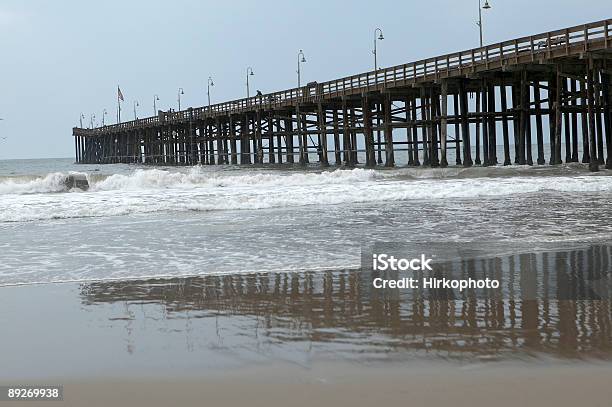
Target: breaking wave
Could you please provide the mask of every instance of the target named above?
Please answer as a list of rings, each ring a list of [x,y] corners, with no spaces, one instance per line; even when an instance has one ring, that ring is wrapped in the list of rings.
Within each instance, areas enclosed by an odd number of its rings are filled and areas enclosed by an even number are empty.
[[[34,194],[47,193],[68,192],[68,189],[64,183],[67,176],[80,173],[73,172],[67,173],[56,172],[54,173],[50,173],[42,177],[32,176],[18,176],[0,177],[0,195],[17,194]]]
[[[355,169],[348,171],[333,171],[317,173],[282,173],[277,171],[272,173],[256,173],[252,172],[239,175],[223,175],[203,171],[198,166],[185,173],[165,171],[156,169],[146,170],[137,170],[132,174],[128,175],[116,174],[108,177],[101,181],[94,184],[92,190],[102,191],[113,190],[126,190],[168,188],[216,187],[249,186],[258,185],[265,186],[303,185],[302,186],[321,184],[338,184],[371,181],[381,176],[374,170]]]
[[[0,222],[12,222],[87,217],[101,217],[142,213],[165,212],[248,210],[301,207],[311,205],[339,205],[343,204],[411,201],[473,199],[503,197],[547,192],[558,193],[612,193],[612,177],[581,174],[561,174],[541,176],[528,171],[521,176],[505,177],[479,177],[478,169],[454,169],[415,172],[411,170],[382,171],[361,169],[314,172],[248,170],[244,171],[213,171],[197,167],[189,170],[138,169],[127,175],[119,174],[110,175],[88,174],[90,188],[88,192],[68,193],[63,183],[67,173],[54,173],[41,177],[0,178]]]

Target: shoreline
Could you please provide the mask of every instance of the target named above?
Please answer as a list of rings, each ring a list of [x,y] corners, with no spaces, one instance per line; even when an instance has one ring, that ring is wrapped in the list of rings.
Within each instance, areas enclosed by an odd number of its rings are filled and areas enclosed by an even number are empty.
[[[612,374],[612,366],[574,364],[561,366],[539,366],[519,367],[506,365],[473,369],[452,369],[440,367],[428,367],[416,369],[361,367],[357,369],[354,365],[330,364],[304,369],[281,365],[270,367],[244,368],[238,371],[221,373],[213,376],[195,376],[149,379],[140,377],[93,380],[64,380],[64,401],[53,404],[64,406],[93,406],[121,405],[152,407],[174,405],[186,406],[219,405],[285,406],[289,403],[294,406],[331,405],[356,407],[384,403],[436,406],[451,405],[459,407],[478,405],[493,405],[500,407],[523,405],[570,407],[577,405],[603,406],[609,403],[609,378]],[[30,405],[23,402],[1,403],[7,406]]]

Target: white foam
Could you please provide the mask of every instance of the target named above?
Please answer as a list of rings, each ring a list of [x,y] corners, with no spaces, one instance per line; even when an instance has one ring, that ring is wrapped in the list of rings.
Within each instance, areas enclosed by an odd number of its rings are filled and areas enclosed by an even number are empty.
[[[10,191],[0,196],[0,222],[11,222],[82,217],[99,217],[143,213],[182,211],[252,210],[272,208],[288,208],[312,205],[338,205],[355,203],[438,200],[442,199],[487,198],[547,192],[556,193],[612,193],[612,177],[584,175],[572,176],[533,176],[486,178],[407,179],[402,171],[390,172],[360,169],[328,171],[319,173],[234,171],[230,172],[207,172],[197,167],[185,172],[151,169],[134,171],[131,175],[114,175],[91,182],[90,191],[79,193],[50,193],[64,190],[62,173],[49,174],[45,177],[18,184],[0,183],[0,191]]]
[[[199,167],[194,167],[186,173],[154,169],[148,170],[137,170],[130,175],[115,174],[91,186],[93,191],[126,190],[169,188],[216,187],[243,186],[250,186],[254,185],[269,186],[331,184],[338,184],[374,180],[377,176],[377,172],[373,170],[354,169],[349,171],[334,171],[318,173],[249,173],[242,175],[224,175],[220,173],[207,173]]]

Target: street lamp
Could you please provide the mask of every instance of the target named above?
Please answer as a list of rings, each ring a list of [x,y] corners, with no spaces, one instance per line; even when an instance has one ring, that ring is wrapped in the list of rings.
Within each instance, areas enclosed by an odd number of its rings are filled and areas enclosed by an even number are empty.
[[[137,120],[138,119],[137,114],[136,106],[137,107],[139,106],[139,102],[138,101],[134,101],[133,105],[134,115],[134,120]]]
[[[380,28],[376,28],[374,34],[374,48],[372,52],[374,56],[374,60],[375,70],[376,72],[378,70],[377,59],[377,40],[384,40],[383,32]],[[380,32],[379,36],[376,35]]]
[[[107,110],[105,109],[103,109],[102,120],[102,125],[104,128],[105,124],[105,118],[107,114]]]
[[[215,85],[211,76],[210,75],[207,81],[207,89],[208,105],[210,109],[211,102],[210,93],[210,87]]]
[[[482,0],[479,0],[479,20],[477,23],[478,26],[480,31],[480,46],[482,49],[483,45],[483,38],[482,17],[482,9],[486,10],[491,9],[491,7],[488,2],[488,0],[485,0],[485,3],[483,7],[481,1]]]
[[[301,86],[301,63],[305,63],[306,61],[303,51],[303,50],[300,49],[298,54],[297,65],[297,72],[298,84],[298,88],[302,87]]]
[[[252,67],[248,66],[246,72],[246,80],[247,96],[247,100],[250,96],[249,81],[249,76],[253,76],[254,75]]]
[[[155,94],[153,98],[154,115],[154,116],[157,115],[156,101],[158,101],[160,100],[157,94]]]
[[[182,87],[178,89],[178,111],[182,110],[181,109],[181,95],[185,94]]]

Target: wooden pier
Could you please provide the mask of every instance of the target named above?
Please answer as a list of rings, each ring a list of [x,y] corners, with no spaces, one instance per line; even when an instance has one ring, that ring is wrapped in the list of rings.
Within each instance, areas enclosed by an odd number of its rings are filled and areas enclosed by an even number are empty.
[[[612,113],[609,87],[612,74],[612,19],[596,22],[512,40],[320,83],[312,82],[303,87],[207,106],[167,112],[159,111],[157,116],[91,129],[73,128],[76,163],[136,163],[158,165],[274,164],[291,163],[304,165],[316,160],[322,166],[395,166],[397,161],[413,166],[484,165],[587,163],[593,172],[603,166],[612,170]]]

